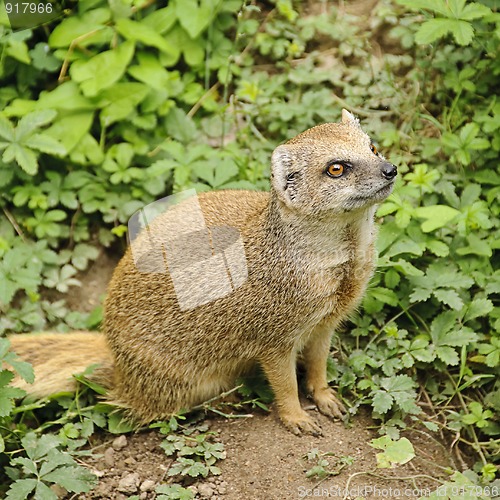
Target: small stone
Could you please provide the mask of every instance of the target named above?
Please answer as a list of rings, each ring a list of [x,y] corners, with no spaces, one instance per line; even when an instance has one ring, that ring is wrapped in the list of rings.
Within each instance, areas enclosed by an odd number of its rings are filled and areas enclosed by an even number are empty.
[[[128,443],[127,444],[127,439],[125,435],[121,435],[113,440],[112,445],[113,449],[118,451],[126,447]]]
[[[211,498],[214,494],[214,490],[211,485],[203,483],[198,485],[198,494],[199,494],[201,498]]]
[[[137,491],[140,481],[138,473],[128,473],[123,476],[120,480],[118,485],[117,490],[124,493],[134,493]]]
[[[154,490],[156,485],[156,484],[154,481],[150,480],[146,480],[141,484],[140,489],[143,492],[150,492]]]
[[[225,488],[227,488],[228,484],[227,482],[223,481],[220,482],[220,486],[221,486]]]
[[[94,475],[96,475],[96,477],[100,478],[106,475],[106,472],[102,470],[99,470],[94,468],[91,470]]]
[[[148,496],[148,493],[147,492],[143,492],[139,495],[139,499],[142,500],[146,500]]]
[[[135,458],[131,457],[129,457],[124,460],[125,464],[129,465],[133,465],[137,463],[136,462]]]
[[[198,489],[196,485],[190,485],[192,486],[188,486],[187,489],[191,491],[193,494],[193,496],[196,496],[198,493]]]
[[[115,459],[114,454],[115,452],[113,448],[110,447],[105,450],[104,455],[104,461],[107,466],[111,468],[114,467],[115,463]]]
[[[215,483],[216,479],[215,477],[209,477],[207,480],[207,482],[211,483]]]
[[[227,488],[225,486],[219,485],[218,488],[218,493],[222,495],[223,495],[227,492]]]

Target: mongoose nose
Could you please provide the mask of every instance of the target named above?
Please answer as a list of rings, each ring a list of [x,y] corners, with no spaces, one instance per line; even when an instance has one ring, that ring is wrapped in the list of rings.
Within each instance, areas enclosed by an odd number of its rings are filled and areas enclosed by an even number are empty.
[[[397,170],[396,166],[390,163],[384,163],[381,167],[381,172],[384,177],[388,180],[392,180],[397,174]]]

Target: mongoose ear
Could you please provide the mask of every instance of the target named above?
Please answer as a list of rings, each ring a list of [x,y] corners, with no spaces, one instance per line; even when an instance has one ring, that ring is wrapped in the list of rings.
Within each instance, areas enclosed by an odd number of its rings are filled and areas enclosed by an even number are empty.
[[[342,123],[346,124],[350,124],[355,126],[360,127],[360,124],[358,119],[351,113],[345,109],[342,109]]]
[[[287,204],[291,204],[291,200],[287,191],[287,177],[292,171],[293,159],[293,155],[290,147],[286,145],[279,145],[274,151],[272,155],[272,163],[271,180],[272,186],[280,199]]]

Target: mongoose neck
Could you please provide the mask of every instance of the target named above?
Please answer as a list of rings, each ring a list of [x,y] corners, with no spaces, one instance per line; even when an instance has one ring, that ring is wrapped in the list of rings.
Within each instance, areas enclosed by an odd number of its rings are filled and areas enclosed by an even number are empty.
[[[376,234],[374,220],[375,206],[364,207],[348,213],[338,214],[328,212],[312,213],[305,213],[286,206],[275,194],[271,193],[264,226],[268,238],[290,256],[300,260],[317,260],[320,267],[332,267],[357,258],[364,258],[367,252],[371,252]]]

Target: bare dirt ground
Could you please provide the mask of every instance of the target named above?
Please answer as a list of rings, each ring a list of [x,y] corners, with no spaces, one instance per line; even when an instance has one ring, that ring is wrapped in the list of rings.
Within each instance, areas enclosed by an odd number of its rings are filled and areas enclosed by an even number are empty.
[[[313,413],[323,430],[323,437],[304,436],[297,437],[283,428],[273,411],[269,413],[255,409],[249,418],[227,419],[217,416],[208,415],[206,421],[223,444],[227,454],[226,459],[217,462],[222,475],[195,482],[189,486],[198,498],[237,500],[242,499],[285,499],[318,497],[355,499],[388,498],[394,499],[415,498],[428,494],[439,485],[434,479],[447,477],[445,468],[455,468],[446,448],[428,433],[414,431],[407,434],[415,447],[416,457],[405,465],[391,469],[376,469],[376,455],[379,451],[369,446],[370,440],[378,437],[373,420],[364,412],[353,417],[348,425],[331,421],[319,414],[309,401],[303,401],[303,405]],[[158,431],[146,431],[119,437],[104,433],[95,436],[92,440],[95,457],[84,459],[84,463],[97,473],[100,484],[91,492],[77,497],[82,500],[99,499],[123,499],[136,495],[141,499],[153,499],[156,485],[170,481],[167,473],[172,461],[159,446],[164,437]],[[103,295],[117,259],[104,253],[81,277],[82,288],[73,288],[68,300],[72,308],[80,310],[89,310],[98,305],[98,297]],[[307,478],[305,473],[317,463],[308,461],[307,454],[314,449],[333,455],[327,457],[331,471],[338,471],[345,458],[350,463],[337,473],[322,481]]]

